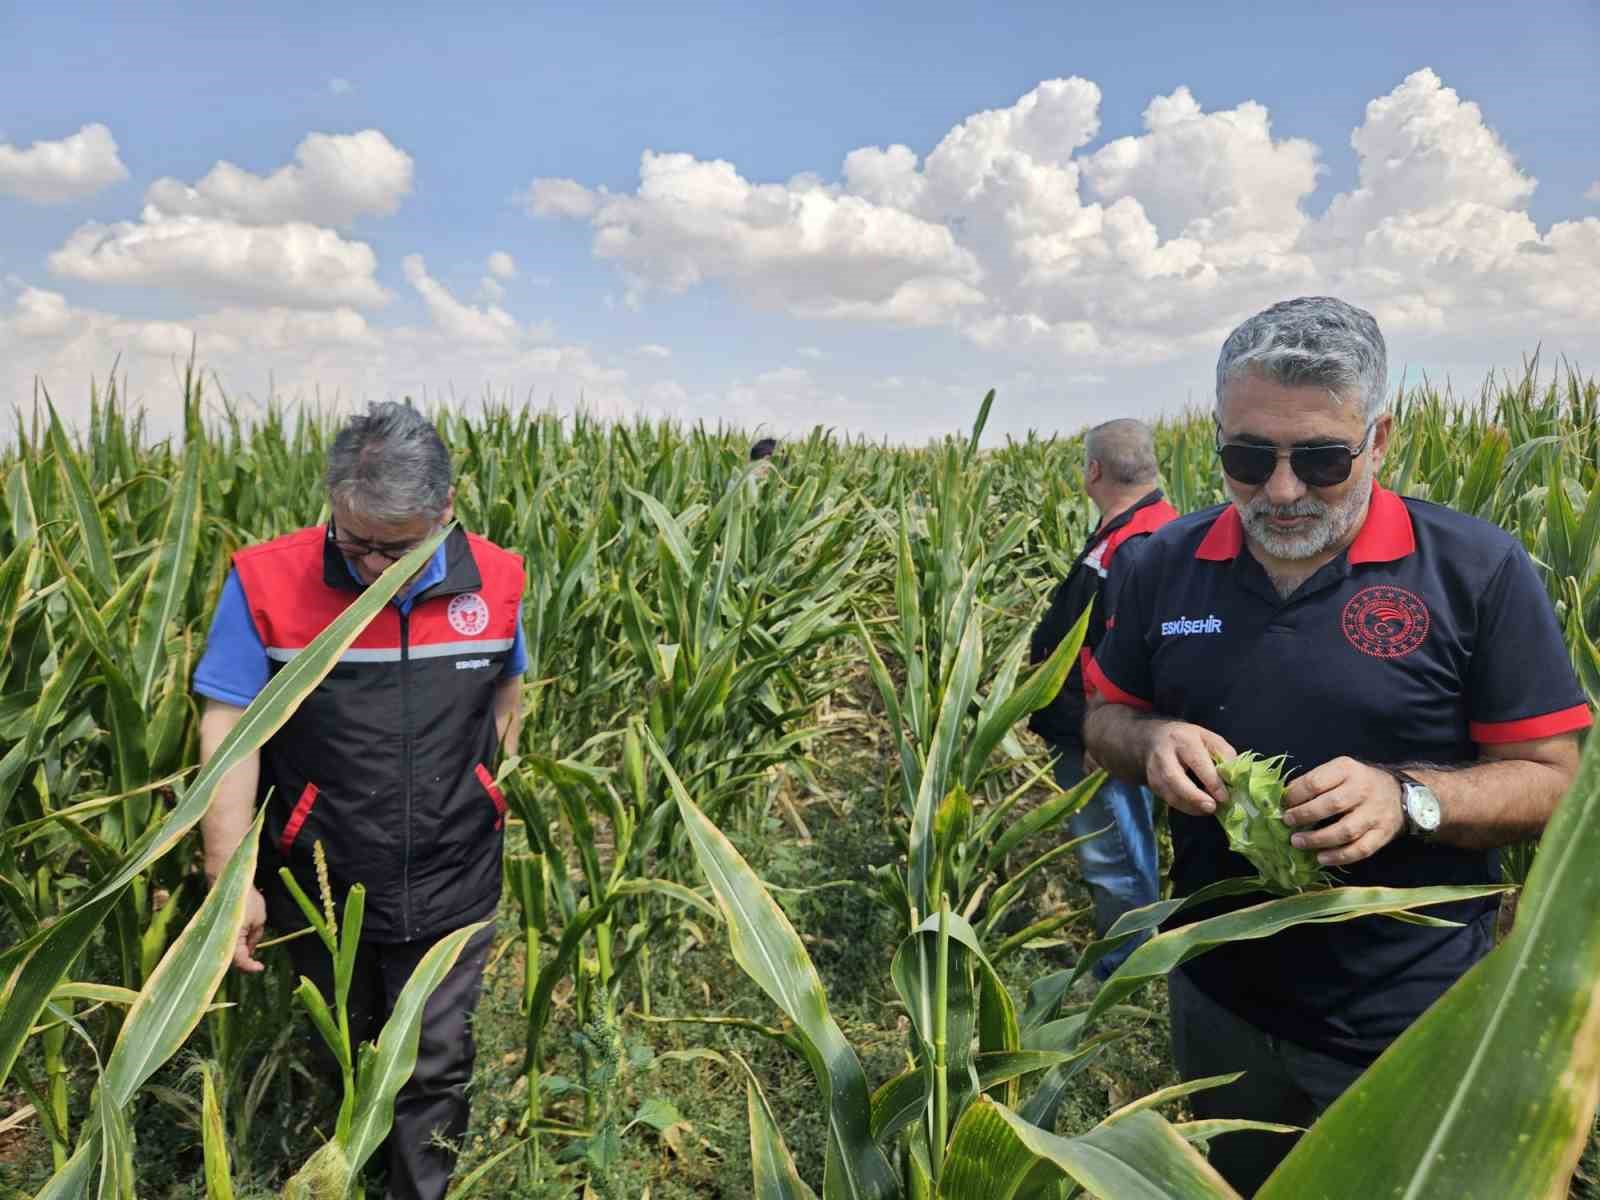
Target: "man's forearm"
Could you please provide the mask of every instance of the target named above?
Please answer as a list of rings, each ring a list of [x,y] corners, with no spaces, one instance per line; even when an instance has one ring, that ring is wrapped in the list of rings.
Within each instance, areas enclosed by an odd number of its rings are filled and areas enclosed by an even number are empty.
[[[208,880],[215,880],[250,829],[253,819],[260,767],[259,754],[251,754],[223,777],[201,822],[205,870]],[[209,702],[200,724],[201,764],[208,762],[244,711],[233,706]]]
[[[522,718],[522,678],[518,676],[501,682],[495,694],[495,709],[496,721],[502,752],[509,754],[516,753]]]
[[[1570,783],[1572,774],[1558,765],[1524,760],[1486,761],[1462,769],[1406,768],[1406,774],[1431,788],[1439,799],[1442,818],[1437,840],[1463,849],[1490,849],[1540,835]]]
[[[1148,752],[1148,735],[1158,719],[1123,705],[1091,702],[1085,721],[1083,732],[1087,754],[1113,776],[1137,782],[1144,782]]]

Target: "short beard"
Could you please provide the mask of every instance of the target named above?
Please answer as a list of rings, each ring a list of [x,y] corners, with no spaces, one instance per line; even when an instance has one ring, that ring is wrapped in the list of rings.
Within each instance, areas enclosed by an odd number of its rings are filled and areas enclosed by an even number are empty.
[[[1339,544],[1352,533],[1370,495],[1370,473],[1369,469],[1338,503],[1331,505],[1308,495],[1290,505],[1274,506],[1263,491],[1244,504],[1234,501],[1248,535],[1270,556],[1281,561],[1301,561],[1319,556]],[[1315,518],[1309,527],[1293,533],[1286,533],[1273,529],[1268,522],[1269,517],[1307,516]]]

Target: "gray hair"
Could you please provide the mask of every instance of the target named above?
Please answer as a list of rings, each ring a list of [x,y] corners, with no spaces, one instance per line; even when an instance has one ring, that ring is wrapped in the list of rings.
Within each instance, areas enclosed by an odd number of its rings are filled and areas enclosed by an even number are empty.
[[[384,402],[371,405],[365,415],[353,417],[340,431],[328,452],[326,478],[330,501],[382,524],[403,524],[424,517],[439,519],[448,505],[453,474],[448,451],[432,423],[408,404]]]
[[[1125,418],[1105,422],[1089,430],[1085,438],[1086,461],[1099,461],[1113,483],[1121,485],[1131,485],[1154,482],[1159,472],[1151,428],[1141,421]]]
[[[1365,422],[1369,424],[1383,411],[1387,387],[1386,345],[1375,318],[1366,311],[1332,297],[1304,297],[1277,303],[1243,322],[1225,339],[1216,367],[1216,400],[1219,414],[1225,387],[1234,379],[1252,371],[1285,387],[1318,386],[1328,389],[1340,404],[1359,397]]]

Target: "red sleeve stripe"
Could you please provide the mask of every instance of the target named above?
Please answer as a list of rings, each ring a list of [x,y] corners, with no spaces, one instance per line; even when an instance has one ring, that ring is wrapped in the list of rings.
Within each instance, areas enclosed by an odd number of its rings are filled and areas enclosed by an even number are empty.
[[[1589,728],[1593,719],[1587,704],[1579,704],[1569,708],[1534,717],[1502,722],[1471,722],[1469,728],[1471,739],[1479,744],[1497,744],[1542,739]]]
[[[1117,686],[1102,670],[1092,655],[1087,661],[1084,668],[1084,676],[1086,683],[1086,690],[1091,687],[1102,695],[1107,702],[1123,705],[1143,711],[1149,711],[1153,706],[1151,702],[1130,693]]]
[[[308,782],[297,801],[279,838],[279,849],[281,854],[287,855],[311,811],[317,799],[319,793],[315,784]]]

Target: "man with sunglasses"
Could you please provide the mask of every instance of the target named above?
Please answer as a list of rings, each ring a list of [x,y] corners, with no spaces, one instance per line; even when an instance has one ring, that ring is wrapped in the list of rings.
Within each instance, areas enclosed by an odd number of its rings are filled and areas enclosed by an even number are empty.
[[[277,872],[286,865],[309,897],[320,891],[314,848],[323,849],[335,902],[341,909],[353,884],[365,885],[365,916],[348,1006],[353,1040],[374,1042],[418,960],[442,935],[493,915],[500,899],[502,839],[506,806],[492,774],[497,755],[516,746],[525,655],[520,613],[524,574],[521,557],[456,527],[261,751],[226,775],[202,824],[207,876],[214,879],[250,828],[258,801],[267,804],[258,871],[233,964],[246,974],[264,970],[255,955],[265,925],[291,932],[305,923]],[[330,522],[239,551],[223,589],[193,687],[206,701],[201,727],[201,759],[209,759],[261,689],[388,567],[453,520],[453,492],[449,454],[430,421],[407,405],[387,403],[347,422],[331,446],[326,469]],[[469,1114],[466,1093],[475,1051],[470,1025],[493,928],[476,935],[426,1004],[415,1071],[397,1098],[387,1157],[387,1196],[407,1200],[444,1197]],[[285,945],[294,973],[310,978],[332,1003],[332,962],[319,939],[300,937]]]
[[[1497,882],[1496,847],[1538,835],[1577,771],[1576,733],[1592,723],[1550,603],[1524,547],[1497,527],[1441,506],[1394,495],[1376,482],[1392,429],[1384,411],[1386,346],[1372,315],[1333,298],[1311,297],[1280,303],[1245,321],[1227,338],[1217,362],[1217,450],[1231,504],[1176,520],[1154,535],[1125,571],[1112,573],[1116,616],[1087,670],[1096,689],[1085,725],[1087,749],[1117,775],[1144,780],[1171,809],[1175,895],[1253,870],[1229,849],[1215,810],[1228,799],[1214,764],[1243,750],[1287,755],[1293,774],[1284,801],[1293,836],[1345,885],[1408,886]],[[1174,1056],[1185,1080],[1244,1070],[1243,1080],[1194,1095],[1195,1114],[1308,1125],[1415,1019],[1491,947],[1497,904],[1490,899],[1428,910],[1457,924],[1445,929],[1380,918],[1294,928],[1268,939],[1223,945],[1169,975]],[[1241,1193],[1252,1194],[1293,1143],[1283,1135],[1232,1132],[1214,1143],[1213,1163]],[[1266,899],[1258,893],[1185,910],[1173,923],[1185,923]]]

